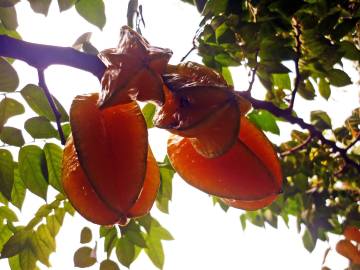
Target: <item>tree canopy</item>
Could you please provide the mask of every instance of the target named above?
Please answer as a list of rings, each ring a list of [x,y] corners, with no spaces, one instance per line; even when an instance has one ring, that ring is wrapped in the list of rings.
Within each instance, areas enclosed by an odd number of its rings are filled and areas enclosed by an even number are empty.
[[[273,144],[280,161],[283,177],[282,192],[270,206],[254,211],[245,211],[240,214],[241,225],[245,230],[247,221],[262,228],[267,223],[276,228],[280,218],[287,224],[290,216],[296,217],[298,232],[305,225],[302,238],[304,246],[309,252],[313,251],[318,241],[327,241],[330,234],[344,235],[347,240],[346,230],[360,228],[360,139],[360,107],[354,107],[341,126],[332,126],[333,115],[319,109],[311,110],[309,120],[296,112],[299,99],[314,108],[319,99],[329,101],[334,93],[352,85],[359,85],[344,67],[350,62],[356,71],[360,71],[360,2],[350,0],[295,0],[290,2],[285,0],[193,0],[184,0],[184,5],[193,4],[202,17],[188,53],[196,53],[202,58],[203,64],[221,74],[229,87],[233,87],[236,73],[232,72],[236,67],[244,67],[249,73],[248,89],[235,89],[236,95],[250,102],[252,109],[245,115],[255,126],[265,132],[279,135],[284,127],[292,129],[289,141]],[[63,223],[65,214],[74,215],[76,211],[64,192],[61,182],[63,147],[71,132],[68,113],[56,98],[57,93],[52,93],[45,82],[46,70],[51,65],[60,64],[84,70],[102,80],[107,68],[98,56],[99,52],[91,42],[89,33],[80,36],[72,48],[68,48],[31,43],[21,39],[21,33],[17,32],[16,0],[0,0],[0,120],[0,139],[3,144],[0,148],[0,240],[1,259],[8,259],[10,269],[36,269],[39,263],[50,267],[49,256],[55,249],[55,239]],[[99,226],[99,238],[104,238],[104,250],[109,259],[101,262],[100,269],[119,269],[118,263],[128,267],[143,249],[157,268],[163,268],[165,257],[161,242],[173,239],[171,233],[150,214],[132,220],[125,226]],[[58,1],[60,13],[75,8],[78,14],[101,30],[106,22],[105,8],[106,2],[101,0]],[[168,214],[172,193],[172,179],[176,171],[166,157],[158,162],[161,183],[156,198],[156,208]],[[85,225],[80,235],[83,246],[74,253],[74,266],[87,267],[96,263],[93,248],[86,245],[92,238],[92,232]],[[20,224],[14,209],[22,210],[26,192],[30,192],[46,201],[27,224]],[[11,63],[22,60],[37,70],[39,83],[27,85],[19,90],[19,78]],[[127,12],[128,25],[140,33],[145,24],[142,7],[137,0],[130,0]],[[153,118],[158,108],[152,103],[147,103],[142,109],[148,129],[154,128]],[[7,122],[10,118],[25,114],[30,109],[37,115],[26,120],[22,126],[8,126]],[[47,15],[51,1],[28,1],[34,12]],[[256,81],[260,82],[263,88],[263,98],[255,97],[253,88]],[[230,206],[216,196],[212,196],[213,203],[220,206],[226,212]],[[340,252],[350,260],[349,269],[359,269],[359,260]],[[56,190],[57,196],[47,197],[49,187]],[[29,134],[36,142],[26,142],[23,133]],[[117,262],[110,258],[111,253],[116,254]]]

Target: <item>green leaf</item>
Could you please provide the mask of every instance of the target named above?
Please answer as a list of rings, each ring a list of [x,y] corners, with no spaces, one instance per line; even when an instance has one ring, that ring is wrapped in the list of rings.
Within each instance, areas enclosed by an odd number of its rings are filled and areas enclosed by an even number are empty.
[[[32,110],[40,116],[44,116],[51,121],[57,121],[54,114],[42,89],[35,85],[29,84],[23,88],[20,92],[23,97],[26,101]],[[53,97],[54,102],[57,108],[61,115],[60,121],[65,122],[69,120],[69,116],[57,99]]]
[[[351,42],[349,41],[342,41],[340,44],[340,51],[343,52],[345,58],[356,61],[359,61],[360,59],[360,50],[356,49],[358,48]]]
[[[246,229],[246,223],[247,217],[246,219],[246,214],[241,214],[240,216],[240,220],[243,231]]]
[[[54,215],[49,215],[46,217],[46,221],[47,227],[51,235],[54,237],[57,235],[61,227],[61,225]]]
[[[302,238],[304,247],[310,252],[312,252],[314,249],[316,245],[316,239],[314,239],[311,233],[307,228],[304,233]]]
[[[58,134],[56,130],[52,125],[48,119],[42,116],[38,116],[40,117],[33,117],[26,120],[24,125],[25,129],[34,139],[45,138],[45,139],[49,138],[53,138],[57,136]]]
[[[0,57],[0,92],[14,92],[17,88],[19,84],[19,78],[16,71],[12,66],[12,65],[7,62],[4,58]],[[1,113],[0,116],[1,118]]]
[[[43,151],[40,147],[33,145],[29,145],[20,149],[19,154],[19,170],[21,178],[24,182],[27,188],[32,192],[37,195],[46,200],[47,188],[48,184],[46,179],[43,173],[43,167],[45,163],[45,156]]]
[[[41,262],[47,266],[50,267],[49,258],[50,254],[55,251],[56,247],[55,241],[49,230],[46,225],[42,224],[38,227],[38,228],[36,232],[32,234],[30,242],[31,248],[36,258]]]
[[[21,0],[1,0],[0,3],[0,7],[11,7],[13,6]]]
[[[81,247],[75,252],[73,260],[74,260],[74,266],[77,267],[84,268],[89,267],[95,264],[96,262],[96,258],[92,257],[92,252],[93,250],[89,247]]]
[[[25,111],[25,109],[23,105],[17,101],[13,99],[5,97],[5,98],[0,101],[0,130],[1,132],[2,128],[9,118],[10,118],[17,115],[23,114]],[[1,75],[1,70],[0,72],[0,77]]]
[[[315,96],[315,90],[310,80],[306,80],[305,84],[302,80],[299,84],[298,89],[298,93],[305,99],[309,100],[313,100]]]
[[[4,149],[0,149],[0,192],[10,201],[12,197],[12,191],[14,183],[14,164],[12,156],[10,151]]]
[[[156,219],[152,218],[151,223],[149,234],[151,234],[151,236],[158,239],[167,240],[174,240],[173,236],[171,234],[168,230],[161,226],[161,225]]]
[[[53,143],[46,143],[43,149],[45,156],[48,170],[49,184],[56,189],[61,192],[63,192],[63,190],[61,182],[61,176],[62,160],[63,152],[60,146],[57,145]]]
[[[65,209],[63,208],[59,208],[55,209],[55,217],[61,225],[63,223],[64,217],[66,213]]]
[[[274,215],[270,209],[266,209],[263,214],[265,221],[272,226],[272,227],[277,228],[278,223],[278,219],[276,215]]]
[[[142,112],[145,119],[146,123],[148,129],[153,127],[153,118],[155,114],[156,108],[156,106],[155,105],[151,103],[148,103],[143,107]]]
[[[329,96],[330,98],[331,91],[329,83],[323,78],[320,78],[318,85],[319,89],[320,95],[327,100],[328,100]]]
[[[147,246],[147,247],[145,250],[146,253],[155,266],[159,268],[160,269],[162,269],[164,264],[164,254],[162,244],[160,240],[152,235],[149,234],[146,240]]]
[[[134,244],[127,239],[127,237],[122,237],[117,241],[116,248],[116,254],[118,259],[120,263],[127,267],[129,267],[134,260],[135,258],[135,249]]]
[[[58,4],[60,12],[62,12],[69,9],[73,6],[75,5],[76,1],[77,0],[58,0]]]
[[[51,2],[51,0],[28,0],[33,11],[37,13],[43,14],[43,15],[47,16]]]
[[[89,243],[92,239],[92,232],[88,227],[84,227],[81,231],[80,238],[80,243],[82,244]]]
[[[227,67],[222,67],[221,69],[221,73],[223,77],[226,81],[228,85],[233,86],[234,84],[232,77],[232,75],[230,69]]]
[[[253,110],[248,116],[249,120],[252,122],[261,129],[265,131],[269,131],[270,132],[278,135],[280,134],[280,130],[278,126],[277,125],[275,116],[274,116],[269,112],[265,110]]]
[[[315,111],[312,111],[310,116],[311,122],[314,126],[321,130],[327,129],[331,129],[332,125],[331,123],[331,119],[326,112],[319,110]]]
[[[285,73],[281,74],[272,74],[272,79],[273,85],[278,87],[278,89],[291,89],[291,84],[289,75]]]
[[[102,30],[105,25],[106,21],[105,10],[104,4],[102,0],[80,0],[76,2],[75,7],[77,11],[84,19],[93,24],[97,26]]]
[[[19,258],[19,260],[21,268],[21,270],[35,270],[36,264],[36,258],[31,248],[26,248],[20,253]]]
[[[13,234],[13,233],[9,228],[9,226],[5,225],[1,225],[0,228],[0,251],[2,250],[4,245],[10,238]]]
[[[0,206],[0,217],[5,219],[10,222],[14,222],[18,221],[18,219],[16,215],[11,209],[6,206]]]
[[[21,210],[25,198],[26,192],[26,188],[23,182],[20,178],[19,171],[17,167],[14,171],[14,182],[12,190],[11,197],[12,198],[11,203],[15,206],[20,210]]]
[[[21,270],[20,262],[19,259],[19,255],[18,255],[8,258],[8,262],[11,270]]]
[[[115,227],[112,227],[108,232],[105,237],[104,244],[104,250],[107,254],[109,258],[110,256],[112,251],[116,244],[117,240],[117,231]]]
[[[100,265],[100,270],[120,270],[119,266],[113,261],[109,259],[102,261]]]
[[[5,243],[1,252],[1,258],[8,258],[20,253],[22,250],[26,248],[27,242],[32,233],[32,231],[26,230],[21,230],[17,232]]]
[[[215,15],[223,12],[226,11],[228,0],[208,0],[205,5],[203,10],[202,15],[204,16],[208,14],[212,14]]]
[[[347,85],[352,84],[352,82],[349,76],[343,71],[339,69],[333,69],[327,72],[327,77],[330,83],[331,84],[338,87],[342,87]]]
[[[334,39],[338,40],[345,36],[345,35],[350,34],[354,29],[357,23],[358,21],[359,23],[359,18],[357,17],[353,17],[355,18],[344,18],[342,22],[340,24],[336,25],[335,29],[331,32],[331,37]]]
[[[9,30],[15,30],[18,26],[16,10],[14,7],[10,7],[4,8],[5,7],[0,7],[0,18],[3,25],[3,26]]]
[[[20,147],[24,145],[25,143],[21,130],[13,127],[6,127],[8,126],[4,127],[3,128],[0,134],[0,139],[5,143],[14,146]]]
[[[172,180],[175,173],[174,169],[172,169],[168,159],[166,156],[163,163],[165,165],[170,165],[170,167],[166,166],[162,167],[160,167],[160,177],[161,181],[156,200],[157,206],[159,210],[165,213],[169,212],[168,208],[169,202],[172,198]]]
[[[139,225],[132,220],[131,220],[128,225],[121,230],[121,234],[126,237],[127,237],[128,240],[134,244],[140,247],[146,247],[146,241],[140,228]]]
[[[63,132],[66,139],[68,138],[71,132],[71,127],[69,123],[66,123],[61,125],[62,127]]]

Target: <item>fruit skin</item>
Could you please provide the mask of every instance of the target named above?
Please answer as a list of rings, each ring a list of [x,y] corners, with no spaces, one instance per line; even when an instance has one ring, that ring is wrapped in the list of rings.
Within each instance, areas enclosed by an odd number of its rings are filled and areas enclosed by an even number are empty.
[[[352,244],[349,240],[345,239],[341,240],[336,244],[336,251],[341,255],[349,259],[352,263],[359,264],[360,264],[360,252],[357,248],[357,247]]]
[[[146,170],[148,148],[147,129],[145,121],[139,107],[135,102],[114,106],[100,110],[97,106],[98,94],[85,95],[77,96],[72,103],[70,111],[70,122],[75,146],[80,164],[91,185],[104,203],[109,207],[121,213],[126,213],[135,203],[143,187]]]
[[[250,201],[242,200],[235,200],[231,199],[221,198],[222,201],[229,206],[249,211],[254,211],[265,207],[269,205],[274,201],[275,201],[278,196],[279,195],[271,195],[262,199]]]
[[[122,26],[120,33],[120,41],[117,48],[113,48],[105,50],[99,53],[99,58],[103,61],[107,68],[105,71],[101,81],[102,87],[101,95],[98,104],[102,108],[130,102],[133,100],[144,101],[153,101],[160,105],[164,103],[164,94],[162,90],[163,82],[161,76],[166,70],[167,64],[172,54],[171,50],[152,46],[141,36],[128,26]]]
[[[216,158],[227,152],[236,142],[236,138],[239,130],[239,118],[241,114],[245,114],[250,107],[248,102],[236,95],[231,86],[229,86],[223,77],[215,71],[209,68],[193,62],[188,62],[174,66],[169,66],[167,72],[163,77],[164,81],[165,104],[160,109],[155,117],[154,125],[159,128],[163,128],[174,134],[190,138],[190,142],[198,153],[207,158]]]
[[[143,188],[137,200],[127,213],[122,213],[111,207],[99,197],[91,185],[82,168],[78,159],[72,136],[70,136],[64,148],[62,172],[62,184],[65,192],[73,206],[83,217],[92,222],[101,225],[126,224],[128,218],[137,217],[147,214],[150,210],[155,200],[158,189],[160,185],[160,176],[158,166],[150,148],[148,152],[146,175]]]
[[[343,234],[347,240],[357,241],[355,242],[360,243],[360,229],[357,228],[353,226],[348,226],[346,227],[345,228]]]
[[[195,151],[188,138],[172,135],[168,142],[168,156],[174,168],[185,181],[209,194],[218,196],[222,198],[234,200],[249,201],[263,200],[270,197],[275,196],[281,192],[282,174],[280,165],[276,153],[264,134],[243,116],[240,123],[240,132],[235,145],[226,153],[219,157],[211,159],[204,158]],[[272,202],[272,197],[268,202]]]

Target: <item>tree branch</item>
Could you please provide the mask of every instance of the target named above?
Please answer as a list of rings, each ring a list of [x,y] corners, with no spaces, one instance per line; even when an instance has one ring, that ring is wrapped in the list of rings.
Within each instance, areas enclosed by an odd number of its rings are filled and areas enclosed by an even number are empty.
[[[353,166],[356,170],[360,172],[360,165],[353,160],[348,157],[347,153],[347,149],[342,148],[338,147],[334,141],[329,140],[325,138],[321,131],[317,129],[312,125],[307,123],[301,118],[295,116],[287,109],[281,109],[276,106],[272,103],[267,101],[258,100],[250,96],[247,91],[236,91],[237,94],[249,100],[252,104],[255,109],[264,109],[270,112],[274,115],[278,117],[282,118],[291,123],[299,125],[301,128],[309,130],[311,134],[312,138],[317,138],[323,143],[327,145],[332,148],[334,153],[339,153],[346,163]]]
[[[34,67],[37,69],[43,70],[52,65],[64,65],[80,69],[91,73],[100,80],[101,80],[103,74],[106,67],[98,57],[96,56],[80,52],[72,48],[38,44],[28,42],[12,38],[5,35],[0,35],[0,56],[21,60]]]
[[[309,135],[303,142],[292,148],[288,150],[281,153],[280,152],[280,156],[284,156],[289,155],[299,150],[300,150],[306,146],[312,139],[312,135],[310,133]]]
[[[41,87],[43,90],[50,106],[54,114],[56,122],[57,128],[59,135],[60,140],[62,145],[65,145],[66,141],[66,139],[64,133],[62,129],[61,122],[61,114],[58,109],[47,86],[44,75],[44,70],[38,69],[39,87]]]
[[[295,99],[301,79],[299,67],[299,61],[301,57],[301,39],[300,41],[301,29],[299,24],[294,18],[293,20],[293,26],[295,29],[295,35],[296,49],[295,47],[296,52],[296,56],[294,61],[295,63],[295,79],[294,88],[292,92],[291,99],[290,101],[288,110],[291,112],[293,109]]]

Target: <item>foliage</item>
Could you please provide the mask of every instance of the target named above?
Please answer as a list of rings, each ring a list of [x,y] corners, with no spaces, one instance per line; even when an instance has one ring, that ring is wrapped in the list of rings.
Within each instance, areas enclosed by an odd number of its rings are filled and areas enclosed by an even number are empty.
[[[193,45],[206,65],[222,73],[227,80],[232,82],[229,67],[246,66],[251,73],[249,89],[238,93],[251,101],[253,109],[247,117],[262,130],[277,134],[281,132],[278,123],[283,122],[298,124],[303,129],[291,131],[291,139],[275,146],[281,158],[284,180],[283,192],[273,204],[264,209],[242,213],[239,218],[244,230],[248,221],[261,228],[266,223],[276,228],[280,217],[288,224],[289,216],[296,216],[298,231],[303,233],[304,247],[311,252],[315,247],[318,240],[327,241],[329,233],[342,234],[344,227],[350,225],[360,228],[359,199],[359,172],[360,155],[359,142],[360,108],[355,108],[340,128],[332,125],[331,116],[320,110],[311,111],[311,125],[296,115],[296,99],[301,97],[312,102],[317,95],[328,101],[336,87],[344,87],[354,83],[343,68],[343,62],[350,59],[359,69],[360,53],[360,5],[357,1],[343,0],[298,0],[289,2],[284,0],[251,0],[247,1],[229,0],[195,0],[195,5],[203,16]],[[8,258],[11,269],[35,269],[38,262],[50,267],[49,256],[55,249],[55,239],[64,221],[65,214],[75,214],[74,210],[64,195],[60,182],[62,151],[60,129],[64,132],[66,138],[70,132],[68,114],[55,97],[48,93],[46,84],[28,85],[18,90],[19,79],[10,59],[0,43],[0,93],[4,95],[0,102],[0,139],[4,144],[0,150],[0,249],[2,258]],[[99,227],[99,237],[105,241],[103,249],[108,258],[100,263],[100,269],[120,269],[110,257],[112,253],[123,266],[130,266],[142,250],[159,269],[164,265],[163,240],[173,240],[172,236],[151,214],[132,221],[125,227]],[[106,22],[103,0],[57,0],[60,12],[74,8],[84,19],[102,29]],[[21,210],[26,192],[31,192],[46,201],[49,185],[59,193],[51,203],[45,203],[25,226],[20,224],[13,208]],[[160,164],[161,185],[156,202],[158,209],[165,213],[169,212],[168,206],[172,196],[172,178],[175,172],[166,157]],[[21,39],[17,29],[16,0],[0,1],[0,34]],[[93,236],[87,227],[81,233],[81,246],[74,255],[75,266],[86,267],[95,264],[94,248],[87,246]],[[26,120],[23,127],[7,126],[8,119],[31,111],[36,115]],[[90,36],[86,35],[79,39],[75,47],[89,53],[96,54],[97,50],[90,42]],[[254,80],[259,80],[266,90],[264,100],[256,100],[251,95]],[[47,14],[51,1],[29,1],[34,12]],[[153,105],[147,104],[143,110],[148,128],[153,128],[152,120],[155,110]],[[98,77],[103,66],[89,70]],[[226,212],[227,207],[214,196],[213,201],[220,204]],[[132,8],[134,13],[141,16],[141,9]],[[32,65],[39,70],[48,67],[49,63],[43,67]],[[37,141],[29,143],[28,134]],[[38,139],[46,139],[45,145]]]

